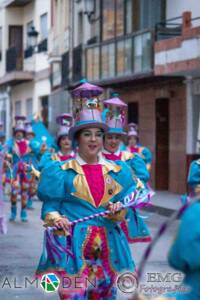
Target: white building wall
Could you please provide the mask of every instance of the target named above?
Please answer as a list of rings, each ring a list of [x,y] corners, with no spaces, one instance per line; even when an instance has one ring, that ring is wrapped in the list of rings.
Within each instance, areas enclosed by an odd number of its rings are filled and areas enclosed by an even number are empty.
[[[192,18],[199,17],[200,17],[200,1],[198,0],[167,0],[166,11],[166,19],[169,19],[181,16],[184,11],[191,11],[192,13]],[[193,26],[194,25],[200,24],[200,20],[193,22]]]

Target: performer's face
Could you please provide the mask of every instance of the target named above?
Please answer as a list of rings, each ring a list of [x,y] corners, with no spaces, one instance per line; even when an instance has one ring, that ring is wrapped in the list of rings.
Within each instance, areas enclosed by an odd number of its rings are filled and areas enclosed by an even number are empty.
[[[69,136],[63,136],[62,138],[61,136],[59,143],[61,150],[67,151],[71,149],[71,142],[68,137]]]
[[[98,152],[102,149],[103,141],[103,133],[101,129],[97,128],[89,128],[87,129],[83,129],[79,135],[78,138],[79,153],[85,155],[83,156],[92,157],[97,157]]]
[[[26,139],[30,140],[29,141],[33,139],[34,138],[34,134],[32,133],[27,133],[26,135]]]
[[[128,140],[128,143],[129,147],[134,147],[137,143],[137,137],[135,136],[130,136]]]
[[[104,148],[108,151],[112,153],[116,152],[117,151],[118,151],[120,144],[121,140],[121,136],[116,134],[106,134],[105,137],[104,144]]]
[[[16,140],[20,140],[24,138],[24,132],[22,131],[17,131],[15,134],[15,138]]]

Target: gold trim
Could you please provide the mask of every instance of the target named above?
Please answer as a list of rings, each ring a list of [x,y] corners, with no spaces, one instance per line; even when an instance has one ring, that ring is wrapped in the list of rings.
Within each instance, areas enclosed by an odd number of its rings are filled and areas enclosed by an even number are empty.
[[[71,169],[75,170],[78,174],[80,174],[84,175],[84,172],[81,166],[76,159],[72,159],[68,161],[61,166],[62,169],[65,170]],[[105,164],[102,164],[103,168],[103,174],[106,174],[111,171],[118,172],[121,170],[121,166],[119,166],[113,163],[109,162],[105,160]]]
[[[194,190],[195,194],[200,194],[200,184],[198,184]]]
[[[51,157],[52,160],[55,161],[60,161],[59,156],[57,154],[53,154]]]
[[[121,152],[122,154],[121,159],[122,161],[126,161],[134,158],[135,155],[133,155],[135,154],[127,151],[123,151]]]
[[[56,220],[57,221],[61,219],[62,219],[62,217],[59,212],[55,211],[53,211],[46,214],[48,215],[45,216],[44,223],[44,227],[48,227],[49,226],[53,227]]]

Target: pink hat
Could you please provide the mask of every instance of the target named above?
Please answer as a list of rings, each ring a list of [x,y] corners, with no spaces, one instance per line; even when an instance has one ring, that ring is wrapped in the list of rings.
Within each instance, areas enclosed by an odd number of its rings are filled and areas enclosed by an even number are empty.
[[[74,113],[75,125],[70,128],[69,133],[69,137],[73,140],[76,133],[82,129],[87,128],[91,128],[95,127],[100,128],[104,131],[108,131],[108,126],[103,122],[102,117],[102,105],[100,100],[97,96],[103,92],[102,88],[99,87],[88,83],[83,83],[77,88],[73,91],[72,90],[72,95],[77,98],[75,99],[74,100]]]
[[[109,127],[108,133],[113,133],[123,135],[127,134],[126,133],[124,130],[124,128],[126,120],[126,112],[127,104],[117,97],[119,95],[115,93],[112,98],[104,101],[104,103],[105,107],[106,107],[104,112],[106,116],[106,123]]]
[[[25,123],[26,117],[24,116],[15,116],[15,120],[16,124],[14,128],[14,129],[15,132],[20,131],[24,131],[25,133]]]
[[[128,126],[128,136],[134,136],[138,137],[138,125],[134,123],[129,123]]]
[[[57,125],[58,124],[59,124],[59,128],[57,134],[57,141],[58,141],[60,137],[67,135],[68,135],[70,127],[72,126],[73,122],[73,118],[71,114],[64,113],[60,115],[56,118]]]

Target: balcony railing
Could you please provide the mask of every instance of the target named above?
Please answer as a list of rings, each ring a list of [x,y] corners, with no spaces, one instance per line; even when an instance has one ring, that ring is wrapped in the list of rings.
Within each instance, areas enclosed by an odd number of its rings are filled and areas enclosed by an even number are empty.
[[[114,40],[105,41],[101,43],[87,46],[85,49],[86,69],[86,75],[88,80],[95,81],[100,81],[102,80],[129,76],[133,76],[139,74],[143,74],[152,71],[153,67],[153,44],[154,40],[152,31],[143,31],[118,38]]]
[[[7,72],[16,71],[21,71],[23,68],[23,57],[22,53],[18,53],[20,52],[14,47],[10,47],[6,52],[6,70]]]

